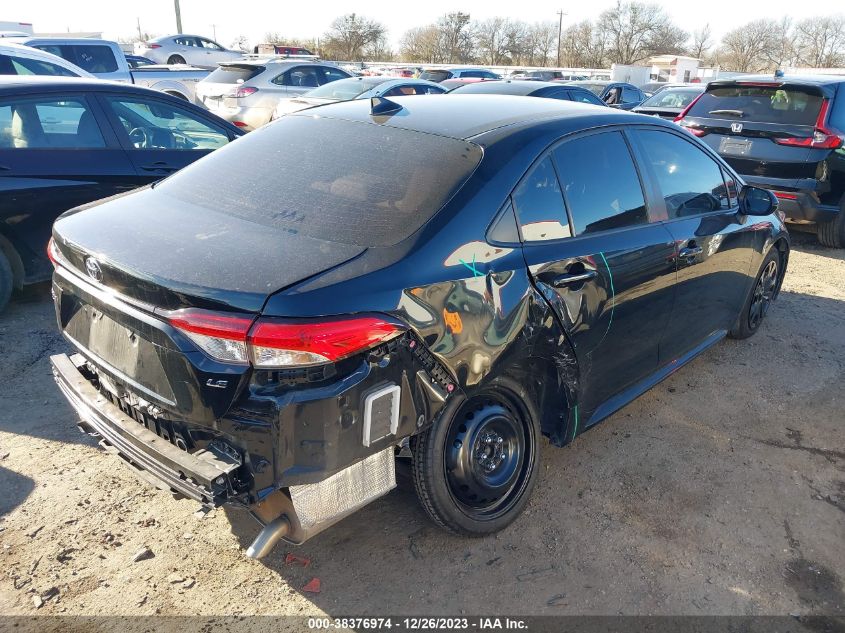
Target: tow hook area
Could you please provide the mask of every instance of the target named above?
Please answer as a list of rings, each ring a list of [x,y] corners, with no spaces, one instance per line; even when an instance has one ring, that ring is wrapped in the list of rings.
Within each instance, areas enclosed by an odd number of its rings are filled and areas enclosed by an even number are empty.
[[[249,508],[250,513],[263,527],[246,552],[249,558],[260,559],[269,554],[278,541],[283,539],[294,544],[300,544],[376,499],[386,494],[396,486],[394,448],[390,446],[317,483],[293,486],[273,493]]]

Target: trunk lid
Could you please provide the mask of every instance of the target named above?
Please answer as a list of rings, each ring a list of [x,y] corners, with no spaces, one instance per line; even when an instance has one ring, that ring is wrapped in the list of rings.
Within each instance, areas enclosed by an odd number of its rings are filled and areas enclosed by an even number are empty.
[[[819,162],[824,161],[830,151],[795,145],[786,145],[776,141],[786,139],[812,139],[826,97],[819,87],[770,82],[738,81],[711,84],[686,113],[682,124],[697,131],[697,135],[741,174],[781,180],[780,185],[799,187],[802,179],[813,178]]]

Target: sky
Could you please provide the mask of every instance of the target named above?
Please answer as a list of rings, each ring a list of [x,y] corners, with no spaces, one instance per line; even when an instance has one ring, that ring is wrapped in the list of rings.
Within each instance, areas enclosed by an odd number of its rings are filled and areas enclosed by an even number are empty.
[[[253,45],[268,31],[278,32],[290,37],[311,38],[325,33],[334,18],[345,13],[355,12],[381,22],[387,27],[389,40],[395,48],[407,28],[429,24],[445,13],[461,9],[476,20],[499,16],[531,22],[544,20],[557,21],[557,11],[564,10],[563,26],[597,17],[601,11],[614,5],[616,0],[593,0],[589,2],[565,2],[561,0],[533,0],[526,2],[495,0],[428,0],[422,4],[365,0],[356,3],[349,0],[320,0],[316,2],[286,2],[282,0],[254,0],[238,3],[231,0],[181,0],[183,32],[215,37],[227,47],[240,35],[245,35]],[[102,31],[106,38],[128,37],[137,32],[137,18],[144,31],[159,35],[176,33],[173,0],[27,0],[4,0],[0,5],[0,21],[32,22],[36,32]],[[708,21],[716,37],[750,20],[765,17],[779,19],[787,14],[798,20],[825,13],[822,5],[830,2],[830,9],[837,0],[816,3],[787,0],[707,0],[705,11],[700,2],[656,0],[679,26],[689,32],[702,27]]]

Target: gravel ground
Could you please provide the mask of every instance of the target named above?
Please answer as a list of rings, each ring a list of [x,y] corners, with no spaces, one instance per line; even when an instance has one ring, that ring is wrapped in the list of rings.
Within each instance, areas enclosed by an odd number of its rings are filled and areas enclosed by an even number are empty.
[[[759,334],[746,342],[724,341],[566,448],[544,447],[541,478],[525,515],[499,536],[470,541],[440,533],[426,518],[408,483],[300,547],[281,545],[263,562],[247,560],[242,552],[259,527],[241,511],[217,510],[200,520],[196,505],[142,485],[115,457],[104,454],[75,428],[75,419],[52,380],[47,357],[68,348],[56,331],[48,287],[41,285],[15,300],[0,323],[0,614],[330,614],[738,614],[807,613],[845,615],[845,444],[843,432],[845,323],[845,253],[817,246],[812,237],[798,234],[782,294]],[[132,562],[144,547],[153,557]],[[287,552],[310,561],[286,561]]]

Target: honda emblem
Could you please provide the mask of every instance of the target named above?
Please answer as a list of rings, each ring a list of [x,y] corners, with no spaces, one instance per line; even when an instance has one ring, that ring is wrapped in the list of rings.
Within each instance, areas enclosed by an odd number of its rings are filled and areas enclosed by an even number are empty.
[[[743,128],[743,124],[741,123],[736,122],[731,124],[731,131],[736,134],[737,134],[741,133]]]

